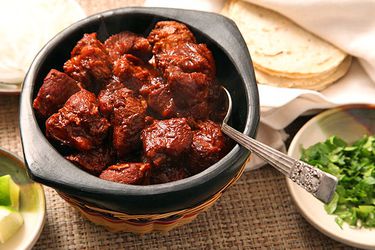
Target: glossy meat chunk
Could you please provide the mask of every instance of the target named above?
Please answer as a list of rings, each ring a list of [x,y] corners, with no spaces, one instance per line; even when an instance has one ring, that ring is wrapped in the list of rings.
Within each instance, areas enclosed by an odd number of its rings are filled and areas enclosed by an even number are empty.
[[[138,92],[143,85],[148,85],[153,78],[158,76],[157,72],[148,64],[144,62],[138,58],[130,54],[126,54],[118,59],[114,64],[113,72],[116,77],[122,82],[123,82],[125,86],[136,92]]]
[[[192,118],[200,120],[201,119],[207,119],[211,111],[207,103],[208,102],[200,102],[188,108],[182,109],[178,109],[177,113],[177,117],[192,117]]]
[[[145,126],[145,121],[147,104],[142,97],[136,97],[129,93],[127,89],[123,88],[114,92],[114,96],[118,97],[114,104],[113,113],[113,117],[111,121],[113,126],[113,145],[117,152],[117,155],[121,158],[125,157],[132,151],[139,148],[141,146],[141,142],[140,138],[141,132]]]
[[[112,64],[110,60],[109,56],[103,45],[100,41],[96,39],[96,32],[91,34],[85,34],[83,38],[79,41],[73,50],[71,54],[72,55],[71,59],[66,62],[63,67],[65,72],[74,79],[84,84],[85,88],[93,92],[98,92],[107,81],[111,78],[112,74]]]
[[[141,184],[146,176],[148,171],[150,168],[150,164],[148,163],[122,163],[115,165],[111,166],[102,172],[99,177],[102,179],[115,182],[126,184]]]
[[[167,44],[174,44],[182,41],[187,42],[195,42],[195,38],[191,31],[190,31],[186,25],[175,21],[161,21],[157,23],[156,24],[154,28],[150,33],[147,39],[150,43],[150,44],[154,45],[160,41],[167,40],[168,40]]]
[[[125,87],[123,83],[116,77],[113,77],[105,84],[103,89],[107,90],[112,91]]]
[[[105,116],[105,117],[110,119],[113,114],[113,110],[116,103],[118,99],[123,99],[130,95],[133,95],[133,91],[124,87],[124,85],[120,82],[116,80],[113,80],[112,82],[106,85],[105,89],[101,90],[98,95],[99,107],[100,112]],[[117,90],[119,90],[122,89],[121,91],[117,92]]]
[[[176,117],[177,113],[177,109],[169,85],[166,84],[163,78],[157,77],[158,78],[153,78],[150,84],[143,86],[140,90],[140,94],[145,97],[147,101],[148,107],[154,112],[161,118],[167,118]]]
[[[114,163],[116,158],[113,149],[107,146],[99,146],[99,148],[95,148],[91,150],[87,151],[80,152],[67,156],[66,159],[67,159],[79,167],[87,172],[97,176],[108,166]]]
[[[199,82],[200,79],[198,75],[194,78],[191,78],[192,74],[179,74],[171,75],[171,84],[166,84],[163,79],[156,84],[144,86],[140,91],[140,92],[147,100],[148,107],[162,118],[183,117],[189,117],[191,116],[197,119],[206,119],[211,111],[208,100],[209,100],[209,96],[208,87],[210,83],[204,82]],[[204,74],[202,79],[205,79]]]
[[[132,32],[125,31],[111,36],[105,41],[104,45],[108,52],[112,61],[114,62],[118,59],[125,54],[131,54],[142,59],[142,60],[147,61],[152,57],[152,49],[150,44],[147,39]]]
[[[209,120],[205,121],[201,121],[196,124],[197,130],[193,130],[193,137],[191,146],[190,159],[190,163],[188,166],[191,173],[194,174],[198,173],[215,163],[225,155],[226,151],[226,141],[225,137],[221,131],[220,125],[213,122]]]
[[[206,103],[208,106],[208,96],[210,87],[216,71],[212,55],[205,45],[200,45],[189,43],[183,43],[172,49],[156,55],[156,63],[160,70],[161,69],[166,80],[170,87],[177,106],[181,109],[187,109],[201,103]],[[207,114],[201,114],[198,119],[206,118]]]
[[[165,81],[165,86],[158,91],[154,91],[153,100],[157,101],[161,100],[165,103],[169,103],[173,110],[167,114],[171,117],[175,116],[179,117],[192,116],[197,119],[208,119],[211,112],[209,102],[210,87],[212,86],[216,72],[215,63],[211,51],[203,44],[196,44],[195,40],[187,39],[183,39],[191,36],[184,36],[177,42],[169,38],[176,34],[184,33],[184,29],[179,26],[176,29],[173,22],[163,22],[158,30],[163,30],[156,43],[153,50],[155,54],[155,66],[161,71]],[[153,35],[149,35],[154,40],[158,32]],[[150,106],[150,101],[147,99]],[[168,28],[169,25],[173,27]]]
[[[141,92],[147,100],[149,107],[164,118],[192,116],[197,119],[207,119],[211,111],[209,103],[210,89],[212,85],[216,69],[212,54],[205,45],[184,42],[179,44],[168,50],[163,50],[160,54],[156,54],[156,65],[163,73],[164,79],[141,88]],[[147,91],[147,95],[143,94]]]
[[[199,44],[184,42],[177,45],[167,50],[163,50],[155,54],[155,60],[157,68],[164,72],[168,68],[172,66],[178,67],[179,71],[187,73],[198,72],[205,74],[210,78],[214,77],[216,72],[215,63],[211,52],[205,44]],[[168,79],[168,74],[164,76]]]
[[[208,93],[207,89],[203,89],[199,91],[194,92],[194,88],[198,88],[199,84],[186,84],[184,87],[184,83],[188,83],[188,80],[192,81],[196,81],[199,79],[189,79],[189,75],[187,75],[187,81],[170,81],[174,84],[167,84],[163,78],[153,78],[150,85],[145,85],[140,89],[140,93],[147,101],[148,108],[157,116],[162,119],[176,117],[188,117],[192,116],[197,119],[206,119],[211,110],[207,101]],[[185,76],[176,74],[176,79],[179,79]],[[173,92],[171,87],[178,91]],[[174,79],[174,75],[172,75],[170,79]]]
[[[207,102],[209,93],[209,89],[212,83],[209,78],[205,74],[196,72],[190,73],[186,73],[173,69],[168,72],[168,77],[167,77],[169,85],[177,106],[180,108],[188,108],[198,103]]]
[[[192,132],[190,127],[187,122],[187,118],[174,118],[167,120],[162,120],[156,121],[151,125],[145,128],[142,132],[141,137],[146,158],[151,162],[157,167],[160,167],[164,165],[170,165],[186,152],[190,147],[192,140]]]
[[[150,178],[150,183],[153,184],[160,184],[183,179],[188,177],[189,175],[186,170],[182,167],[164,167],[160,168],[156,168],[158,169],[153,168],[151,169]]]
[[[79,91],[80,88],[77,82],[64,73],[54,69],[51,69],[50,71],[44,79],[43,84],[39,90],[37,96],[34,100],[33,105],[34,109],[42,116],[46,118],[55,113],[63,106],[70,96]]]
[[[125,157],[129,153],[139,147],[141,143],[140,138],[140,132],[145,126],[145,121],[147,105],[146,101],[144,100],[142,96],[135,96],[133,91],[132,91],[115,81],[107,85],[108,88],[100,92],[98,97],[99,101],[99,107],[102,114],[108,118],[113,126],[113,145],[116,150],[118,156],[121,158]]]
[[[46,122],[46,130],[47,136],[62,143],[63,144],[74,148],[78,150],[85,151],[92,149],[101,144],[107,135],[110,124],[107,119],[103,118],[99,112],[97,99],[94,94],[86,90],[82,89],[82,90],[72,95],[61,109],[50,117]]]
[[[71,52],[71,57],[74,57],[81,54],[83,49],[86,47],[95,47],[103,51],[105,51],[105,47],[104,46],[96,37],[96,33],[87,34],[86,32],[81,40],[78,41],[76,45]]]

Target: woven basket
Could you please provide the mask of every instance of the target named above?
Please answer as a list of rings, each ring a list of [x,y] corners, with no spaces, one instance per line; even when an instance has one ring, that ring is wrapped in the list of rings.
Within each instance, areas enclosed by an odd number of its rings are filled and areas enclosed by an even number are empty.
[[[162,232],[166,232],[183,225],[189,223],[195,219],[198,214],[208,209],[220,198],[224,191],[238,180],[242,174],[249,159],[242,165],[242,166],[238,173],[218,192],[205,202],[195,207],[177,211],[162,214],[142,215],[131,215],[121,212],[113,211],[100,208],[87,204],[77,198],[69,196],[62,192],[58,192],[59,195],[72,206],[76,209],[87,219],[97,225],[103,226],[108,230],[112,232],[130,232],[140,234],[148,233],[156,231]]]

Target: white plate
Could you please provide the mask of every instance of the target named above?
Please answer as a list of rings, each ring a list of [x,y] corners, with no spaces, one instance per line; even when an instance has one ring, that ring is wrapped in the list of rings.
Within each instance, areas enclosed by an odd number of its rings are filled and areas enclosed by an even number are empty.
[[[365,134],[375,134],[375,107],[369,108],[362,106],[365,109],[356,109],[353,107],[340,108],[326,111],[316,116],[304,125],[295,136],[292,141],[287,154],[296,158],[300,158],[301,152],[301,147],[306,148],[318,142],[323,141],[332,135],[336,135],[350,142],[352,142],[360,138]],[[336,224],[334,215],[328,215],[324,209],[324,204],[315,198],[290,180],[287,178],[287,186],[290,192],[291,196],[297,207],[306,220],[317,229],[331,238],[351,246],[368,249],[375,249],[375,229],[355,228],[350,227],[345,223],[342,229]]]
[[[16,156],[0,148],[0,176],[7,174],[10,174],[15,182],[20,186],[20,212],[24,220],[24,223],[20,229],[9,239],[3,244],[0,243],[0,249],[8,250],[20,250],[31,249],[38,239],[43,229],[45,218],[46,205],[45,204],[45,198],[42,186],[30,180],[26,173],[24,163]]]

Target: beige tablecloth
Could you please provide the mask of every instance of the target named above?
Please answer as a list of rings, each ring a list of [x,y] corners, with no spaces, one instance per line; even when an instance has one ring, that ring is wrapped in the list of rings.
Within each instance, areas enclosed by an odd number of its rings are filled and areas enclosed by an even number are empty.
[[[261,169],[245,173],[237,183],[226,192],[223,196],[211,209],[200,215],[194,222],[164,234],[154,233],[140,236],[129,233],[112,233],[83,219],[79,214],[59,197],[53,189],[45,187],[45,191],[47,203],[47,214],[45,226],[40,238],[34,248],[39,249],[177,249],[256,249],[260,248],[275,249],[349,249],[349,248],[321,234],[306,222],[296,209],[289,196],[284,177],[267,165]],[[0,146],[5,148],[17,154],[22,156],[18,124],[18,97],[0,96]],[[134,5],[141,5],[143,1],[131,0],[126,1],[104,0],[98,1],[80,0],[79,2],[88,14],[112,8]]]

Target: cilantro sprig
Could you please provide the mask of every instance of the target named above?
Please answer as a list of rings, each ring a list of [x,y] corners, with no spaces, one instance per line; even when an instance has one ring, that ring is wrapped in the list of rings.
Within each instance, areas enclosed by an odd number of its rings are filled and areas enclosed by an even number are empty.
[[[345,222],[352,226],[369,228],[375,226],[375,136],[367,136],[367,135],[350,145],[342,139],[335,136],[330,137],[325,141],[314,145],[302,151],[301,160],[306,162],[316,167],[337,177],[339,181],[333,198],[330,203],[325,205],[325,209],[327,213],[336,215],[336,222],[341,228]]]

